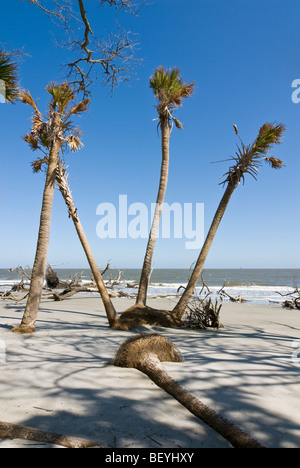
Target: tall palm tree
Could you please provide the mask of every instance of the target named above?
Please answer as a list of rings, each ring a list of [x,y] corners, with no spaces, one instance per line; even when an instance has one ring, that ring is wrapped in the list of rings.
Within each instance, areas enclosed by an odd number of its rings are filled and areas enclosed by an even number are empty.
[[[227,185],[226,189],[216,212],[191,276],[189,280],[186,288],[179,301],[173,310],[173,312],[178,318],[182,318],[190,299],[194,292],[197,283],[202,271],[205,261],[218,228],[233,193],[241,181],[245,179],[245,174],[251,174],[255,179],[258,172],[258,168],[264,160],[271,164],[273,168],[281,168],[285,164],[280,160],[273,157],[268,157],[267,154],[272,145],[281,143],[281,138],[284,132],[285,128],[282,124],[277,125],[270,123],[266,123],[260,128],[258,136],[251,145],[245,146],[242,141],[233,159],[235,163],[224,176],[227,176],[222,183]],[[237,127],[235,126],[236,135],[238,135]]]
[[[29,105],[33,108],[32,125],[31,132],[25,135],[24,140],[29,143],[32,149],[36,150],[42,147],[47,147],[49,152],[46,178],[43,196],[38,237],[35,259],[32,271],[30,289],[24,313],[21,324],[12,330],[17,333],[30,333],[35,331],[35,324],[38,312],[46,270],[49,244],[52,209],[57,167],[60,151],[67,145],[75,152],[81,145],[78,129],[75,129],[71,121],[71,116],[86,111],[88,107],[89,100],[87,99],[77,104],[72,103],[76,96],[69,83],[65,82],[61,84],[52,83],[47,86],[46,90],[50,95],[50,99],[47,118],[43,117],[32,97],[29,91],[22,91],[20,94],[20,100],[24,103]]]
[[[10,53],[6,52],[2,49],[0,51],[0,83],[4,83],[5,89],[1,90],[5,92],[5,98],[7,102],[12,103],[18,99],[19,93],[19,89],[17,72],[18,68],[16,63],[14,62]]]
[[[168,179],[169,161],[169,148],[170,136],[174,122],[177,128],[182,129],[182,123],[172,115],[178,106],[182,106],[183,98],[189,98],[193,93],[194,83],[185,83],[179,76],[180,71],[175,68],[166,71],[162,65],[156,69],[154,74],[150,79],[150,87],[158,101],[157,107],[159,126],[161,130],[162,159],[159,186],[157,197],[155,210],[144,259],[141,275],[136,303],[140,305],[146,305],[147,292],[151,269],[153,254],[166,191]]]

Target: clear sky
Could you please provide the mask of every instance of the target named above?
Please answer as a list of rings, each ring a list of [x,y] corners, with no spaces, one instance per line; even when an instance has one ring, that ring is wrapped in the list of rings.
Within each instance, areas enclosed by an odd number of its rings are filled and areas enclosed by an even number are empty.
[[[160,136],[157,131],[155,100],[149,85],[149,78],[157,66],[178,67],[184,81],[196,81],[196,93],[178,110],[177,115],[184,125],[184,130],[174,129],[171,136],[169,181],[166,198],[166,203],[204,203],[205,234],[224,190],[219,182],[229,163],[212,164],[234,154],[237,141],[232,125],[237,124],[244,143],[251,143],[264,122],[283,122],[287,128],[283,143],[273,153],[285,162],[287,167],[276,171],[264,164],[257,181],[250,177],[235,191],[207,259],[206,268],[253,268],[300,268],[299,236],[300,232],[299,202],[300,146],[300,104],[292,102],[292,82],[300,77],[300,5],[298,0],[150,0],[137,17],[127,14],[116,14],[113,10],[93,7],[96,1],[86,0],[93,31],[103,38],[117,23],[140,35],[137,56],[144,60],[130,84],[122,84],[111,96],[100,80],[93,87],[93,97],[89,112],[76,121],[82,129],[84,148],[77,153],[66,155],[70,175],[69,180],[76,206],[98,264],[105,264],[108,259],[118,268],[141,268],[147,239],[98,239],[96,228],[100,218],[95,211],[100,203],[111,203],[118,209],[119,195],[127,195],[128,205],[137,202],[148,205],[156,199],[161,159]],[[1,218],[0,241],[0,268],[13,267],[19,264],[31,266],[34,259],[45,174],[32,174],[30,163],[35,157],[21,137],[30,129],[30,108],[20,103],[15,105],[0,104],[1,139],[0,192]],[[25,1],[1,2],[1,44],[10,49],[23,48],[27,54],[20,68],[21,83],[39,102],[42,112],[46,109],[45,87],[49,82],[63,80],[65,71],[60,67],[66,56],[54,43],[60,31],[40,10]],[[64,263],[64,267],[87,267],[87,262],[60,193],[55,191],[49,259],[50,264]],[[154,259],[156,268],[189,268],[200,250],[186,250],[186,239],[161,239],[157,241]]]

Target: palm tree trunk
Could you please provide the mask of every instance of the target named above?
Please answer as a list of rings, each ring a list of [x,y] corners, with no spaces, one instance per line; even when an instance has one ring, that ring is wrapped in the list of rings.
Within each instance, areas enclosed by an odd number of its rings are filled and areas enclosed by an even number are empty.
[[[208,233],[191,276],[189,280],[186,288],[180,299],[177,304],[173,310],[173,313],[177,315],[181,319],[191,298],[193,294],[211,246],[216,233],[223,216],[225,212],[233,192],[237,186],[234,182],[229,182],[227,187],[216,212]]]
[[[261,444],[256,441],[234,424],[229,421],[204,404],[198,399],[182,387],[168,375],[156,354],[152,353],[148,353],[137,363],[136,368],[148,376],[156,384],[177,400],[181,404],[197,417],[203,421],[227,440],[236,448],[263,448]]]
[[[162,151],[162,159],[160,179],[159,187],[154,215],[148,241],[140,280],[138,293],[136,301],[136,305],[146,305],[147,293],[151,271],[152,259],[160,220],[162,212],[163,204],[167,187],[169,164],[169,157],[170,127],[169,120],[168,117],[161,119]]]
[[[37,246],[34,264],[32,271],[29,293],[23,317],[20,325],[11,330],[16,333],[31,333],[35,331],[35,324],[38,312],[46,272],[50,235],[51,220],[54,191],[54,187],[56,175],[56,170],[61,144],[59,139],[55,139],[51,148],[43,197]]]
[[[60,161],[57,170],[56,180],[60,191],[64,199],[69,211],[69,215],[72,219],[80,241],[85,253],[98,289],[104,305],[110,327],[115,328],[119,322],[119,317],[112,303],[104,283],[100,272],[86,236],[76,210],[65,172]]]

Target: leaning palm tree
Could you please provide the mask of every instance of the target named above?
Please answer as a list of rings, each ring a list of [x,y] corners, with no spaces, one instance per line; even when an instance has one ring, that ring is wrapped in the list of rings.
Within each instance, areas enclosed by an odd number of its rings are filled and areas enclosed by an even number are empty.
[[[142,269],[136,303],[140,305],[146,305],[147,292],[151,270],[153,254],[166,191],[168,178],[169,160],[169,148],[170,136],[174,122],[177,128],[182,129],[182,123],[172,115],[178,106],[182,106],[183,98],[190,97],[193,93],[194,83],[187,84],[180,78],[178,69],[166,70],[162,66],[157,68],[154,74],[150,79],[150,87],[153,91],[158,101],[157,107],[159,126],[161,130],[162,152],[162,159],[159,188],[157,196],[156,205],[148,241]]]
[[[7,102],[12,103],[18,99],[19,95],[19,89],[17,72],[18,68],[16,63],[14,62],[10,53],[6,52],[2,49],[0,51],[0,87],[2,84],[4,89],[1,89],[1,95],[3,91],[3,93],[5,98]]]
[[[228,172],[224,174],[225,178],[222,184],[228,184],[216,212],[202,248],[186,288],[179,301],[173,310],[173,312],[178,319],[182,318],[188,304],[194,292],[197,283],[200,276],[206,259],[214,238],[220,223],[233,193],[242,179],[243,183],[245,179],[245,174],[249,174],[255,178],[259,172],[258,168],[263,161],[267,161],[274,168],[281,168],[285,164],[280,160],[273,157],[268,157],[267,154],[272,145],[281,143],[281,138],[284,132],[285,128],[282,124],[277,125],[270,123],[266,123],[260,128],[258,136],[251,145],[245,146],[241,140],[241,147],[239,147],[233,159],[235,164],[229,168]],[[236,134],[238,135],[238,128],[234,126]]]
[[[75,228],[84,251],[92,272],[94,280],[96,284],[105,308],[106,313],[110,327],[117,328],[119,323],[118,315],[113,305],[103,281],[102,276],[93,254],[84,230],[79,218],[68,182],[68,176],[65,165],[61,159],[59,159],[56,175],[56,183],[61,193],[68,208],[69,217],[72,218]]]
[[[66,81],[61,84],[52,83],[47,86],[46,90],[51,96],[49,104],[48,115],[44,118],[33,99],[29,91],[22,91],[20,94],[20,100],[24,103],[29,105],[33,108],[32,125],[31,132],[25,135],[24,139],[31,147],[34,150],[45,147],[49,149],[46,179],[44,188],[37,245],[35,259],[32,271],[30,289],[24,313],[21,324],[12,330],[17,333],[30,333],[35,331],[35,324],[38,312],[45,277],[50,236],[50,230],[54,190],[59,155],[66,144],[74,151],[78,149],[81,145],[79,137],[79,131],[73,125],[70,119],[74,115],[87,111],[89,100],[87,99],[77,104],[72,103],[77,95]]]

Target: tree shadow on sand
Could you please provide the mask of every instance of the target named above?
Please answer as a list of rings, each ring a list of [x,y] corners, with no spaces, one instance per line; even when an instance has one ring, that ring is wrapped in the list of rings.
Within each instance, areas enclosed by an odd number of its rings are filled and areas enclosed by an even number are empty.
[[[111,365],[111,360],[119,346],[129,334],[125,331],[113,330],[99,322],[99,315],[93,312],[81,313],[72,310],[72,314],[78,314],[78,322],[68,323],[66,315],[54,320],[53,311],[46,307],[40,311],[39,331],[32,335],[20,338],[12,334],[14,342],[23,344],[18,347],[10,346],[0,385],[2,395],[9,394],[12,388],[22,394],[18,403],[30,406],[29,416],[19,421],[20,424],[98,441],[108,447],[193,447],[229,447],[228,442],[190,413],[143,374],[135,369],[117,368]],[[294,330],[283,336],[257,328],[244,326],[242,332],[240,327],[217,330],[196,330],[143,327],[149,331],[157,331],[177,344],[184,357],[184,363],[169,363],[165,365],[169,375],[198,398],[207,402],[225,417],[235,422],[244,430],[269,447],[300,446],[299,422],[279,409],[281,396],[285,397],[287,409],[293,402],[289,396],[289,388],[299,385],[299,368],[293,365],[291,358],[292,348],[287,347],[295,338]],[[273,401],[273,406],[263,405],[268,397]],[[26,372],[21,379],[17,372],[21,367]],[[130,334],[139,333],[140,328]]]

